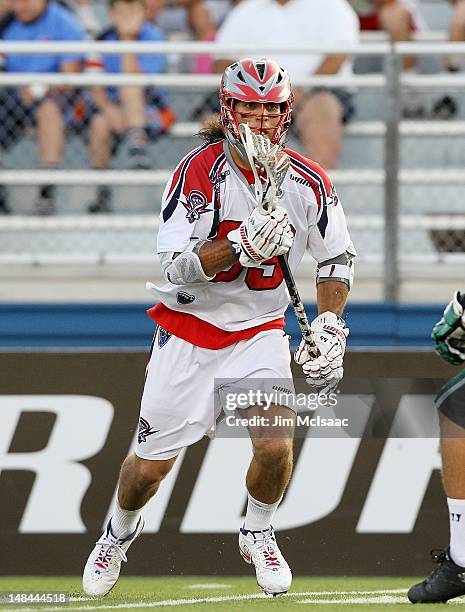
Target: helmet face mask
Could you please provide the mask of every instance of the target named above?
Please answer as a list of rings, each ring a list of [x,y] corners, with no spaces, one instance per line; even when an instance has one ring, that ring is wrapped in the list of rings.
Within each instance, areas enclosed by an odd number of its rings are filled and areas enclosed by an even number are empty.
[[[253,123],[251,127],[269,138],[272,143],[283,143],[290,125],[291,120],[293,96],[287,72],[272,60],[268,59],[255,60],[247,58],[234,63],[226,68],[222,78],[220,90],[220,103],[221,107],[220,120],[228,140],[243,158],[245,154],[239,132],[239,123]],[[249,111],[243,108],[239,111],[236,109],[237,101],[259,104]],[[274,113],[274,107],[279,103],[279,110]]]

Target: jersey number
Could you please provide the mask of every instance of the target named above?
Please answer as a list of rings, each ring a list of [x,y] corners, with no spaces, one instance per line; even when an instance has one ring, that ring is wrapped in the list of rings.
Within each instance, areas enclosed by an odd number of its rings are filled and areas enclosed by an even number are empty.
[[[277,256],[263,262],[260,268],[247,268],[244,280],[247,286],[250,290],[259,291],[275,289],[280,285],[283,279],[281,268],[279,265]],[[237,261],[226,271],[219,272],[212,280],[214,282],[230,282],[237,279],[245,268]],[[223,238],[231,231],[238,228],[241,222],[235,221],[224,221],[219,224],[218,229],[217,239]]]

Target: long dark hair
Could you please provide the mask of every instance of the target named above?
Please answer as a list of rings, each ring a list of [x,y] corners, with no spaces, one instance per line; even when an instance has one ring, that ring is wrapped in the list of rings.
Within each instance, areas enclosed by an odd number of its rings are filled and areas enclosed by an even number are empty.
[[[219,120],[220,119],[216,119],[211,121],[208,125],[199,131],[197,135],[206,142],[211,143],[218,142],[225,139],[225,135],[224,130]]]

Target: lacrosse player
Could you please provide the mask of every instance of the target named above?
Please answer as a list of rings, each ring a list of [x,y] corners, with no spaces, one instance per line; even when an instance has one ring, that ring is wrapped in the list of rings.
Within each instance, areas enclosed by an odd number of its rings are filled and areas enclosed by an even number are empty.
[[[450,599],[465,594],[465,460],[465,368],[460,373],[449,381],[440,391],[436,398],[436,407],[439,409],[443,482],[449,510],[450,530],[450,544],[446,550],[431,550],[432,560],[439,565],[429,577],[422,582],[411,587],[407,595],[412,603],[424,603],[445,602]],[[433,329],[432,336],[436,351],[444,360],[454,365],[465,365],[465,295],[457,291],[445,310],[443,316]]]
[[[328,176],[318,164],[283,146],[291,119],[293,97],[288,73],[271,59],[244,59],[226,67],[220,87],[221,121],[202,132],[206,143],[187,154],[174,171],[163,195],[157,250],[167,283],[160,287],[147,283],[159,303],[148,312],[157,324],[142,400],[137,450],[123,462],[115,511],[85,567],[83,585],[88,595],[106,595],[116,583],[128,548],[144,527],[140,511],[157,490],[183,448],[195,443],[211,430],[225,405],[225,394],[254,381],[263,393],[272,390],[278,379],[292,389],[288,336],[283,332],[285,311],[289,301],[278,256],[287,255],[290,269],[294,271],[307,249],[316,258],[318,315],[310,326],[316,353],[303,341],[295,356],[310,384],[320,389],[335,385],[343,376],[343,360],[348,330],[341,316],[351,283],[353,250],[340,200]],[[274,595],[287,592],[293,576],[276,542],[272,521],[291,475],[293,425],[287,425],[279,437],[265,426],[249,427],[254,455],[246,476],[248,503],[244,523],[239,532],[239,551],[246,562],[254,564],[258,584],[264,592]],[[271,405],[267,416],[293,422],[294,410],[287,405]],[[252,414],[257,407],[253,404],[242,408],[241,414]]]

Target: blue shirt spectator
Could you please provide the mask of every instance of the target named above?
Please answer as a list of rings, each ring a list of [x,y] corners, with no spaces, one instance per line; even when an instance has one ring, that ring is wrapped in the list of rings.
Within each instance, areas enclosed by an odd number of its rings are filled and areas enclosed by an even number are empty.
[[[76,41],[85,40],[85,33],[71,12],[65,8],[53,2],[46,4],[44,10],[40,16],[30,21],[23,21],[20,14],[14,12],[12,20],[4,30],[2,38],[7,41]],[[17,54],[8,54],[5,59],[4,70],[11,72],[60,72],[64,65],[79,62],[83,59],[83,54],[68,54],[23,55]]]
[[[23,86],[2,90],[0,97],[0,150],[6,150],[20,138],[26,128],[30,126],[36,126],[38,159],[42,168],[52,169],[58,167],[62,160],[65,141],[65,127],[68,123],[67,116],[73,114],[73,104],[76,94],[74,90],[59,85],[52,87],[38,83],[32,83]],[[70,11],[54,2],[43,0],[11,0],[11,13],[4,17],[0,26],[0,38],[7,41],[40,41],[44,47],[47,41],[81,41],[85,39],[84,32]],[[2,69],[9,72],[46,73],[73,73],[81,70],[84,57],[84,53],[70,53],[56,54],[46,53],[25,55],[14,53],[8,54],[3,58]],[[41,185],[35,204],[35,213],[43,215],[55,213],[55,185]],[[4,211],[6,200],[3,192]]]
[[[137,56],[139,68],[142,72],[148,74],[154,74],[163,72],[166,65],[166,59],[164,55],[150,55],[142,54]],[[135,40],[140,41],[161,41],[165,38],[162,31],[156,26],[148,22],[144,22],[140,31]],[[105,72],[114,73],[122,73],[121,60],[121,55],[103,55],[101,59],[102,67]],[[120,40],[115,29],[112,28],[103,33],[98,40],[111,41],[116,41]]]
[[[124,72],[122,65],[122,55],[118,54],[110,55],[105,54],[96,59],[88,60],[88,67],[109,73],[120,73]],[[163,55],[152,55],[142,54],[137,56],[137,64],[141,72],[147,74],[157,74],[163,72],[166,66],[166,57]],[[136,41],[161,41],[165,39],[163,32],[156,26],[144,20],[138,33],[133,40]],[[121,40],[118,35],[116,27],[112,27],[102,33],[97,40],[106,41],[117,41]],[[108,97],[115,101],[118,97],[118,88],[109,86],[106,90]]]
[[[108,167],[114,154],[123,141],[127,144],[129,168],[139,169],[152,167],[147,145],[169,129],[175,120],[175,113],[169,106],[165,97],[157,88],[128,85],[122,85],[118,87],[105,87],[97,85],[93,89],[93,114],[90,125],[89,149],[92,166],[97,169],[104,169]],[[155,42],[164,40],[164,35],[158,27],[147,22],[145,0],[110,0],[109,15],[112,26],[98,37],[101,41],[134,41]],[[158,53],[148,54],[141,54],[130,52],[88,58],[87,67],[113,74],[157,74],[164,70],[166,62],[165,56]],[[111,208],[111,194],[107,188],[100,186],[96,195],[96,200],[89,204],[88,209],[91,213],[109,212]]]

